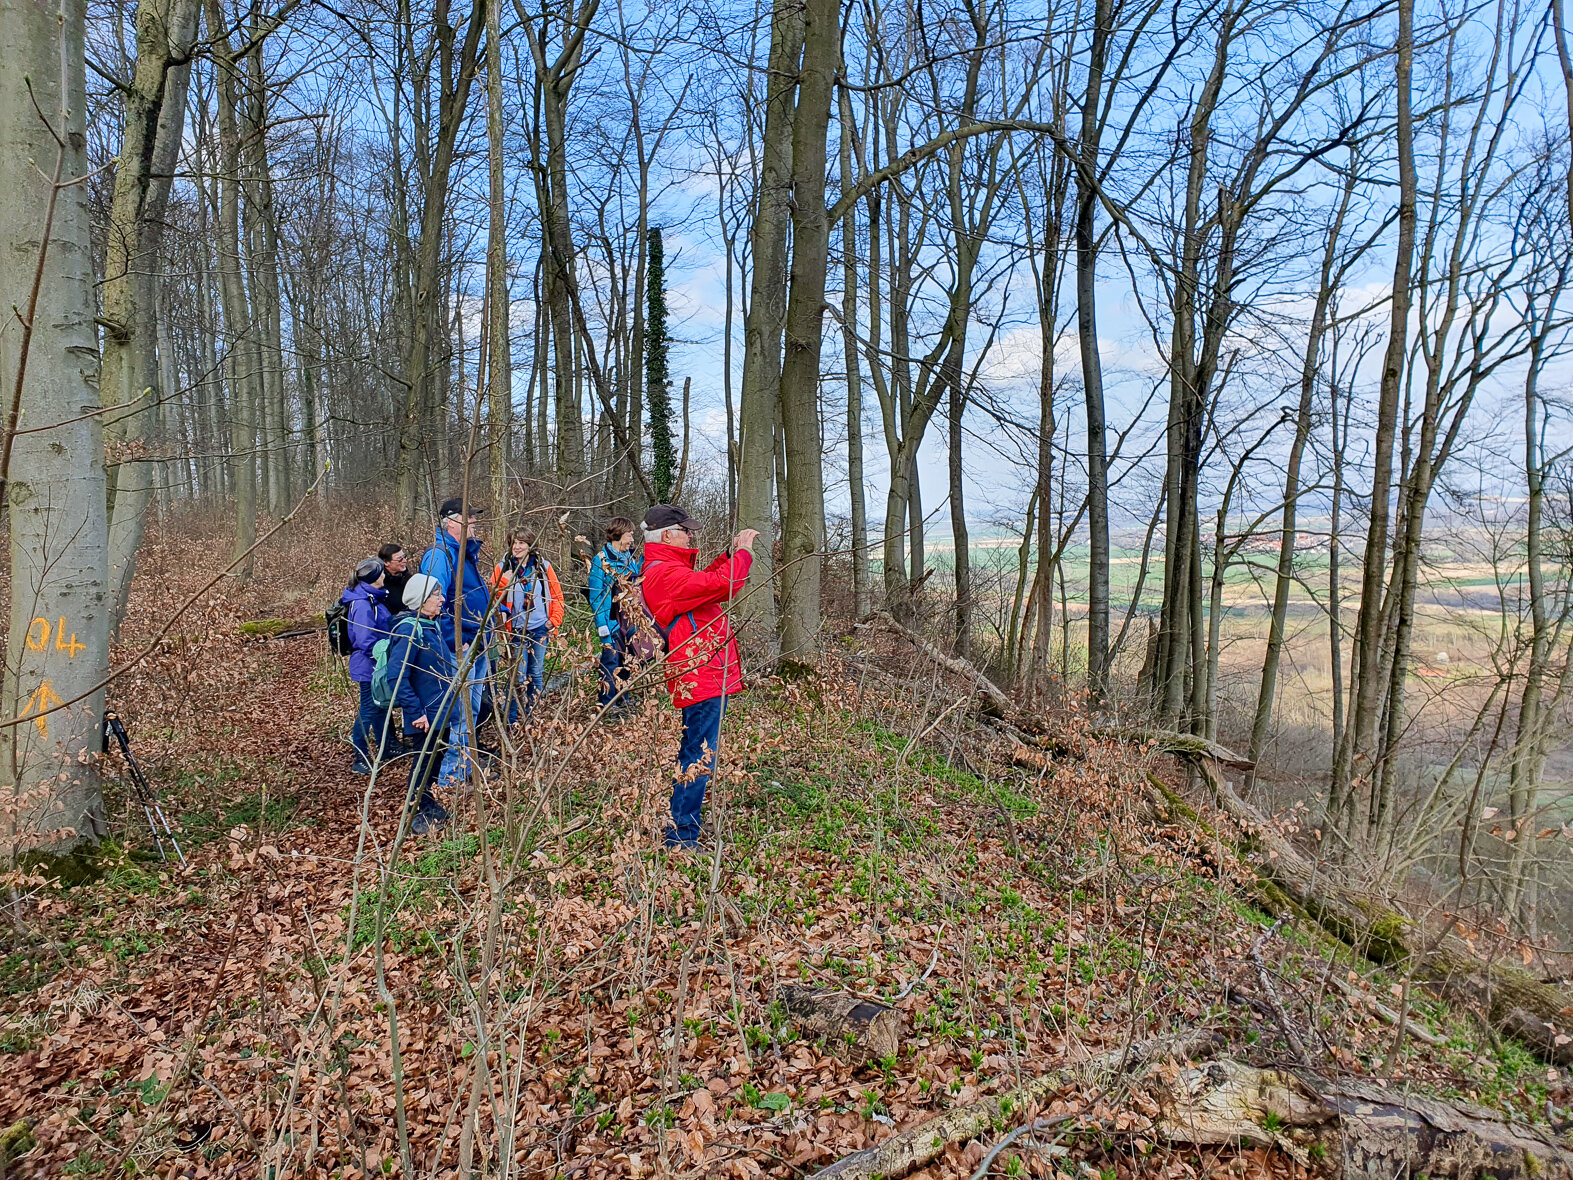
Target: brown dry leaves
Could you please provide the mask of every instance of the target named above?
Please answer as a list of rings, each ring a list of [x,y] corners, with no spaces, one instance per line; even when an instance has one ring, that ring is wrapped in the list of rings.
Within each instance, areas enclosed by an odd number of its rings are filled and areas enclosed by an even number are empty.
[[[894,652],[874,653],[875,670],[759,689],[729,709],[722,760],[706,808],[727,843],[714,894],[710,862],[669,862],[657,850],[678,730],[674,712],[652,694],[640,715],[575,745],[591,709],[582,696],[564,700],[525,743],[519,777],[461,801],[445,840],[410,841],[390,880],[383,972],[396,1008],[408,1150],[418,1176],[451,1176],[463,1158],[492,1175],[505,1151],[522,1177],[796,1176],[950,1107],[1164,1028],[1214,1019],[1255,929],[1210,881],[1230,887],[1242,872],[1192,831],[1146,820],[1139,760],[1065,722],[1077,759],[1012,769],[1009,752],[949,717],[916,748],[909,744],[956,696],[926,670],[892,674]],[[373,793],[351,956],[345,960],[365,780],[348,775],[349,695],[325,673],[317,641],[246,642],[234,630],[246,618],[308,616],[334,597],[345,555],[369,548],[367,522],[340,520],[300,530],[247,587],[222,587],[115,696],[141,756],[192,833],[192,868],[130,867],[89,888],[40,897],[5,1001],[0,1122],[34,1120],[40,1145],[11,1174],[57,1176],[68,1165],[192,1177],[360,1175],[402,1172],[389,1018],[369,944],[379,861],[391,840],[403,783],[395,773]],[[1075,1174],[1082,1164],[1128,1176],[1293,1175],[1293,1164],[1268,1152],[1170,1153],[1146,1140],[1141,1096],[1113,1095],[1085,1114],[1101,1131],[1069,1158],[1020,1151],[1027,1175]],[[905,1053],[855,1071],[828,1046],[796,1040],[770,999],[783,979],[806,979],[896,1001],[909,1021]],[[130,650],[224,544],[151,536],[124,639]],[[504,800],[530,812],[535,786],[562,771],[543,820],[510,858]],[[953,1150],[919,1176],[969,1176],[985,1150],[979,1143]],[[122,808],[119,830],[139,838],[140,812]],[[1053,1108],[1079,1111],[1089,1095],[1063,1094]],[[590,650],[572,656],[593,693]],[[486,827],[491,873],[478,850]]]

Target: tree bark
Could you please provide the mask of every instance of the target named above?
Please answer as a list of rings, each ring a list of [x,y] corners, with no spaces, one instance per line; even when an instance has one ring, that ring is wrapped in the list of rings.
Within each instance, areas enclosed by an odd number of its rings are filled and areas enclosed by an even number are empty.
[[[0,336],[0,385],[6,396],[3,478],[10,544],[10,610],[0,707],[7,718],[35,716],[0,730],[0,859],[28,850],[66,850],[105,835],[104,815],[94,755],[101,749],[102,688],[78,706],[45,715],[46,710],[87,692],[107,676],[110,603],[98,354],[86,174],[85,1],[0,0],[0,197],[0,306],[13,321]],[[24,419],[29,433],[17,435],[18,418]]]
[[[1355,636],[1351,717],[1334,759],[1330,809],[1341,823],[1354,823],[1352,791],[1357,776],[1370,783],[1378,713],[1383,596],[1382,587],[1388,542],[1393,456],[1399,402],[1408,351],[1408,325],[1417,218],[1417,183],[1413,138],[1412,93],[1414,0],[1398,0],[1398,26],[1395,58],[1397,111],[1396,131],[1399,196],[1388,340],[1379,384],[1370,511],[1363,562],[1360,599]]]
[[[215,182],[218,196],[217,259],[226,332],[231,339],[224,363],[229,385],[230,450],[236,524],[233,553],[238,557],[249,553],[255,544],[257,503],[257,414],[262,404],[260,385],[261,361],[256,339],[252,304],[245,287],[241,268],[240,191],[241,151],[237,94],[238,66],[227,30],[227,19],[219,0],[206,0],[206,18],[215,61],[219,149]],[[248,555],[237,572],[243,581],[250,578],[254,562]]]
[[[1157,1135],[1172,1142],[1218,1145],[1249,1144],[1278,1147],[1305,1167],[1311,1164],[1309,1144],[1321,1143],[1323,1158],[1340,1161],[1339,1175],[1349,1180],[1389,1180],[1396,1176],[1446,1176],[1469,1180],[1478,1177],[1568,1177],[1573,1166],[1573,1155],[1550,1135],[1534,1127],[1510,1121],[1503,1113],[1456,1101],[1444,1101],[1351,1079],[1327,1079],[1220,1059],[1182,1071],[1172,1080],[1156,1087],[1161,1113],[1156,1120]]]
[[[1076,173],[1077,197],[1075,233],[1076,259],[1077,330],[1083,382],[1087,436],[1089,552],[1088,627],[1088,686],[1094,702],[1101,702],[1107,690],[1110,628],[1110,551],[1107,448],[1103,382],[1097,335],[1096,300],[1097,239],[1094,218],[1099,197],[1098,159],[1102,120],[1102,87],[1112,23],[1112,0],[1094,0],[1094,23],[1089,53]]]
[[[501,515],[507,503],[507,479],[512,437],[512,361],[507,239],[507,214],[503,161],[502,50],[500,23],[501,0],[486,0],[486,38],[488,158],[488,216],[487,293],[489,321],[487,447],[491,510]]]
[[[793,159],[793,132],[799,70],[805,33],[804,6],[794,0],[775,0],[771,20],[771,43],[765,86],[765,118],[754,220],[750,234],[752,262],[739,411],[738,525],[760,531],[740,614],[759,623],[758,632],[771,663],[779,653],[774,578],[776,428],[782,367],[781,344],[786,318],[787,274],[787,235]]]
[[[125,120],[116,167],[105,240],[105,277],[101,288],[103,337],[101,391],[105,404],[136,407],[110,419],[104,432],[119,447],[118,462],[107,474],[110,482],[109,562],[111,574],[112,632],[123,617],[152,490],[152,463],[129,452],[146,445],[158,404],[175,393],[160,379],[156,319],[157,287],[162,271],[162,238],[167,203],[183,132],[192,45],[200,12],[199,0],[140,0],[135,15],[137,58],[130,82],[123,93]]]
[[[862,382],[857,336],[858,315],[857,226],[855,202],[848,209],[841,222],[843,266],[843,283],[841,317],[844,360],[846,366],[848,475],[851,519],[851,564],[855,617],[862,618],[872,607],[868,576],[868,546],[866,492],[864,484]],[[841,175],[849,180],[854,174],[852,143],[854,132],[850,100],[843,94],[841,110],[841,138],[840,153]],[[859,151],[857,158],[861,172],[862,155]]]

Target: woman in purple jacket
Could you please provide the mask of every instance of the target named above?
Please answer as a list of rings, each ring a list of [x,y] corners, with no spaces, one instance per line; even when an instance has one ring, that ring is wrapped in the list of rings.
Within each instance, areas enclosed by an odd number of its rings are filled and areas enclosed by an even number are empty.
[[[371,752],[375,747],[381,755],[388,718],[388,709],[377,707],[373,695],[373,645],[390,634],[391,615],[386,605],[385,568],[378,558],[368,558],[359,564],[340,600],[348,606],[349,633],[352,649],[349,659],[350,677],[359,686],[359,710],[351,735],[356,755],[353,770],[356,774],[370,774],[375,760]]]

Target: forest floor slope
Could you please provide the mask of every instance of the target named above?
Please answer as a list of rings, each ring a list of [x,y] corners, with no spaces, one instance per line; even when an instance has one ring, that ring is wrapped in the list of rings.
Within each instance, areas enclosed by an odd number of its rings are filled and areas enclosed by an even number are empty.
[[[1199,830],[1151,818],[1146,758],[1130,746],[1067,729],[1074,756],[1028,768],[966,718],[966,688],[903,664],[894,647],[853,651],[809,682],[764,681],[730,704],[708,811],[723,845],[719,862],[669,858],[659,847],[678,719],[654,692],[636,715],[595,730],[589,648],[561,654],[574,676],[481,792],[450,802],[455,822],[438,837],[406,840],[392,858],[403,776],[390,771],[371,786],[348,773],[349,689],[314,638],[268,639],[240,632],[248,619],[308,616],[330,590],[297,571],[338,568],[346,541],[319,530],[264,565],[253,585],[217,590],[113,696],[182,836],[189,868],[123,855],[98,882],[38,892],[0,960],[0,1127],[25,1118],[38,1145],[9,1165],[10,1176],[153,1174],[191,1177],[391,1174],[443,1175],[462,1161],[493,1176],[505,1151],[519,1176],[804,1175],[942,1113],[1050,1072],[1174,1030],[1216,1031],[1233,1059],[1263,1067],[1292,1061],[1258,958],[1318,1070],[1495,1106],[1538,1121],[1569,1102],[1565,1078],[1507,1043],[1493,1047],[1469,1017],[1411,995],[1409,1016],[1426,1034],[1397,1051],[1376,1005],[1397,1006],[1398,982],[1252,907],[1251,872]],[[1320,1175],[1331,1162],[1273,1145],[1176,1145],[1155,1133],[1153,1100],[1139,1089],[1068,1085],[1042,1101],[1043,1114],[1072,1116],[1034,1146],[1025,1138],[990,1161],[995,1175]],[[786,982],[838,988],[899,1009],[904,1023],[900,1052],[868,1062],[825,1038],[806,1039],[779,997]],[[125,648],[204,578],[201,545],[155,535],[139,577]],[[919,1175],[969,1177],[1010,1124],[950,1149]],[[115,796],[115,831],[128,847],[150,845],[135,801]]]

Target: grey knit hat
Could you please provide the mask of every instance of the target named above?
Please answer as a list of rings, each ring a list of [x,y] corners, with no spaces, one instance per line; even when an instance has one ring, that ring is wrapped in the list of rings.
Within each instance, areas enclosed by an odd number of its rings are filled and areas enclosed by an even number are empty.
[[[432,575],[417,573],[411,576],[404,589],[403,596],[403,605],[410,610],[419,610],[426,600],[434,593],[442,593],[441,583]]]

